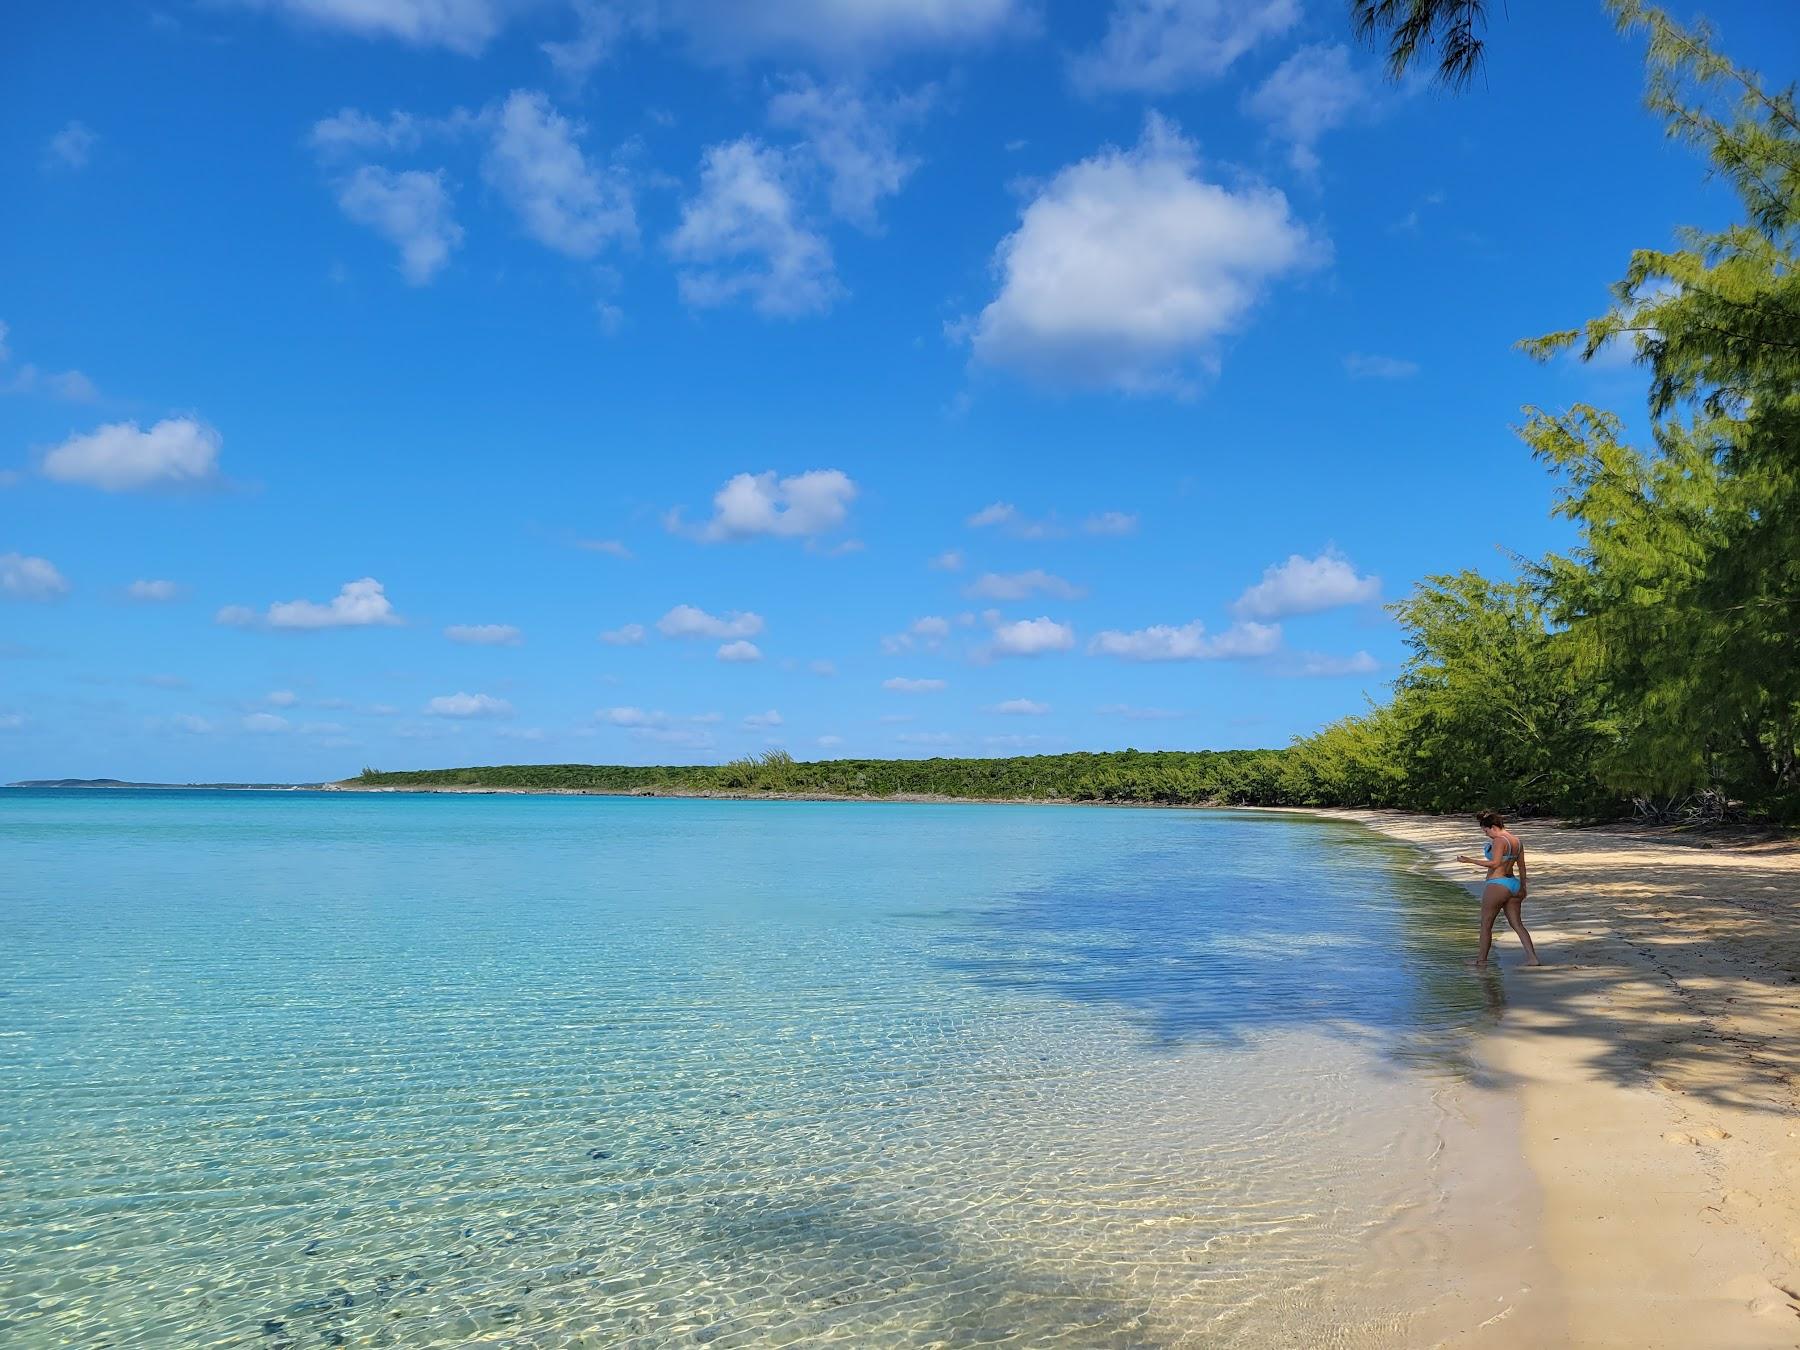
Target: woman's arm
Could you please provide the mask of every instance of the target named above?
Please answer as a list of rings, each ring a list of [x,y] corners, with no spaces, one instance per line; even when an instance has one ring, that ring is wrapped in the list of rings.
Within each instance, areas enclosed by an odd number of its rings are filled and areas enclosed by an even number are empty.
[[[1519,882],[1519,896],[1521,900],[1527,897],[1528,889],[1528,880],[1525,850],[1522,840],[1518,840],[1516,851],[1516,859]]]

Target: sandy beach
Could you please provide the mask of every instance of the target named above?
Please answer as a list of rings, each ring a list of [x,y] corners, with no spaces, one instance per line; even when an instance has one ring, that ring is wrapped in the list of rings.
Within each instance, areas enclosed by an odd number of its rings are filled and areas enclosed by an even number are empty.
[[[1531,858],[1531,890],[1524,913],[1546,965],[1524,969],[1516,938],[1496,930],[1496,957],[1506,1005],[1498,1029],[1480,1047],[1478,1080],[1459,1096],[1445,1148],[1453,1189],[1445,1218],[1454,1267],[1464,1270],[1432,1335],[1436,1344],[1460,1346],[1752,1347],[1800,1345],[1800,930],[1800,847],[1792,843],[1730,844],[1618,829],[1575,829],[1527,822],[1517,827]],[[1385,812],[1330,811],[1422,848],[1456,881],[1473,881],[1474,870],[1450,861],[1481,842],[1470,822]],[[1497,1130],[1518,1130],[1528,1178],[1511,1177]]]

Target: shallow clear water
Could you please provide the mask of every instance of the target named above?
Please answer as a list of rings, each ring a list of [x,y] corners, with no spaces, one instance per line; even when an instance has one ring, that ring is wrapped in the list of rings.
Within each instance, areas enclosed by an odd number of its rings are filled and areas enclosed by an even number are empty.
[[[1459,1075],[1461,1046],[1490,1014],[1482,984],[1461,971],[1467,898],[1413,869],[1407,853],[1356,828],[1308,819],[1209,812],[535,797],[0,790],[0,1339],[19,1344],[318,1345],[1186,1345],[1381,1344],[1412,1312],[1401,1295],[1343,1279],[1385,1230],[1432,1204],[1433,1092]]]

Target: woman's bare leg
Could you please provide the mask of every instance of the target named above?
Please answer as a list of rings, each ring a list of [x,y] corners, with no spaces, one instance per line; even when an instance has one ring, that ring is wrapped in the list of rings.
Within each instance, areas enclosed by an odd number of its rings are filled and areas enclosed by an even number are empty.
[[[1485,969],[1488,963],[1494,922],[1503,909],[1506,893],[1504,888],[1489,887],[1484,889],[1481,913],[1479,947],[1475,965],[1477,969]]]
[[[1505,901],[1504,909],[1508,923],[1520,940],[1526,954],[1526,964],[1535,966],[1541,964],[1531,937],[1522,920],[1522,902],[1516,898],[1511,898]]]

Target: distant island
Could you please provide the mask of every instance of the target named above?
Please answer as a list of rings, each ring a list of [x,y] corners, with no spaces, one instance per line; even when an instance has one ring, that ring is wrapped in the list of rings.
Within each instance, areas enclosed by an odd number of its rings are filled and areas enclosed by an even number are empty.
[[[242,790],[256,789],[271,790],[318,788],[321,784],[222,782],[192,783],[141,782],[107,778],[64,778],[56,779],[22,780],[6,783],[6,788],[125,789],[137,788],[213,790],[235,789]]]
[[[327,787],[342,790],[546,792],[689,796],[792,796],[1143,803],[1148,804],[1297,804],[1283,774],[1286,752],[1272,750],[1126,751],[987,758],[844,759],[802,762],[779,750],[716,765],[650,766],[566,764],[481,766],[388,772],[372,769]]]

